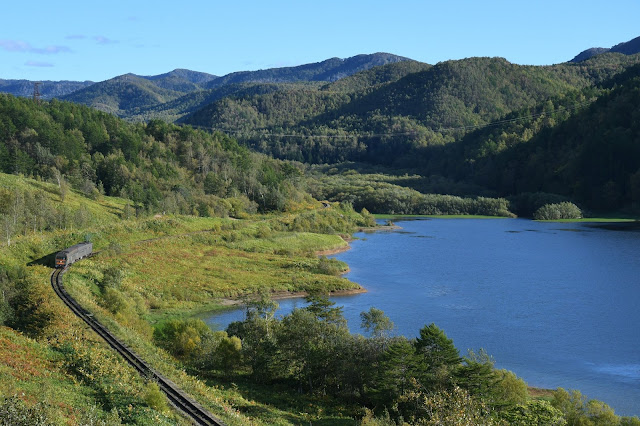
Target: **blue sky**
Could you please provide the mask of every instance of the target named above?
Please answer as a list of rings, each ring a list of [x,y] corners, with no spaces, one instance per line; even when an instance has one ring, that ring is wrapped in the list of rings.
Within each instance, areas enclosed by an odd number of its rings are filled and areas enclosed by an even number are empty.
[[[164,1],[114,0],[94,2],[84,0],[34,1],[7,1],[2,7],[0,33],[0,79],[56,80],[85,80],[100,81],[130,72],[141,75],[154,75],[182,68],[222,75],[236,71],[300,65],[335,57],[345,58],[363,53],[388,52],[433,64],[441,61],[476,56],[501,56],[514,63],[539,65],[565,62],[588,47],[608,47],[640,36],[640,0],[580,1],[462,0],[312,1],[244,0],[230,1],[202,0]]]

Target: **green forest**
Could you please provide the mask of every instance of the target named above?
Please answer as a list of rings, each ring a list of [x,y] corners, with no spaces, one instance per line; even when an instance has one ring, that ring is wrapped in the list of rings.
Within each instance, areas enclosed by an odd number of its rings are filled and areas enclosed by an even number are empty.
[[[393,322],[375,306],[360,314],[363,335],[350,333],[341,310],[327,299],[330,294],[352,294],[365,290],[341,276],[349,266],[323,255],[346,249],[354,231],[378,229],[374,214],[527,217],[543,220],[575,219],[598,214],[638,218],[640,203],[640,56],[605,53],[581,62],[542,67],[514,65],[501,58],[473,58],[430,65],[395,57],[372,57],[383,62],[371,68],[371,57],[358,57],[350,62],[329,61],[293,71],[265,72],[257,84],[241,73],[218,82],[217,77],[183,70],[152,79],[129,75],[75,94],[88,103],[103,102],[103,110],[56,99],[41,102],[0,93],[0,423],[20,425],[191,424],[171,407],[155,382],[145,380],[101,342],[54,294],[48,281],[56,251],[81,241],[92,241],[96,255],[75,264],[63,275],[66,290],[119,338],[228,425],[457,425],[639,425],[638,417],[619,417],[610,406],[569,389],[533,389],[511,371],[497,369],[491,355],[479,350],[462,353],[437,324],[425,324],[412,339],[392,334]],[[238,305],[244,306],[244,318],[215,333],[198,316]],[[278,297],[305,297],[308,304],[283,317],[275,317]]]
[[[446,195],[499,197],[516,199],[523,194],[544,193],[570,200],[589,211],[603,212],[637,208],[637,173],[639,169],[637,147],[637,124],[638,55],[627,56],[610,53],[596,56],[584,62],[541,67],[513,65],[500,58],[474,58],[440,63],[434,66],[404,62],[374,68],[317,88],[281,90],[266,94],[248,94],[224,98],[182,118],[185,123],[230,132],[241,142],[276,157],[317,164],[337,164],[348,162],[371,165],[389,175],[410,174],[441,182],[438,187],[425,188]],[[514,205],[524,216],[533,214]],[[625,159],[620,168],[614,159]],[[616,143],[603,143],[614,138]]]

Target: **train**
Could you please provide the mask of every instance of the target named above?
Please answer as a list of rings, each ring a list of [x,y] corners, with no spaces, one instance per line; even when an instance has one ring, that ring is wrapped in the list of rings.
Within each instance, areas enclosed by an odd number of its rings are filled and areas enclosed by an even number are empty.
[[[64,268],[70,265],[76,261],[91,255],[93,251],[93,246],[91,242],[84,242],[72,246],[57,253],[55,259],[55,268]]]

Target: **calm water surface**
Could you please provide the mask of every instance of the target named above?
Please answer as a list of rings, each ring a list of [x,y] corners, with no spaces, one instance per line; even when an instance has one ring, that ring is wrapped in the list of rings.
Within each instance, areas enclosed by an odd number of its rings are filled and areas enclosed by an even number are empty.
[[[469,349],[483,348],[496,359],[496,367],[511,370],[533,387],[577,389],[590,398],[602,400],[614,408],[619,415],[640,415],[640,232],[602,229],[589,224],[540,223],[522,219],[432,219],[397,222],[403,228],[399,231],[358,234],[349,251],[335,256],[349,264],[351,271],[345,276],[369,290],[365,294],[331,298],[342,306],[352,332],[361,332],[359,314],[373,306],[384,311],[396,324],[398,334],[415,337],[423,325],[434,322],[446,332],[463,354]],[[231,321],[243,319],[242,311],[235,310],[206,319],[213,327],[224,328]],[[279,301],[282,315],[305,304],[299,298]]]

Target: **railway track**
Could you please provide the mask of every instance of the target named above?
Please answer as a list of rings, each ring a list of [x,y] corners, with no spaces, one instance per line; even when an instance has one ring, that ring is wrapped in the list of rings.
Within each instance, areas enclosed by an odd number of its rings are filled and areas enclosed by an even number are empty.
[[[67,268],[54,270],[51,276],[51,284],[55,292],[68,307],[101,337],[133,367],[144,377],[150,380],[154,380],[166,395],[172,406],[182,412],[197,425],[212,426],[224,426],[225,424],[185,393],[172,381],[164,377],[151,367],[132,350],[118,339],[74,299],[66,291],[62,282],[62,276]]]

